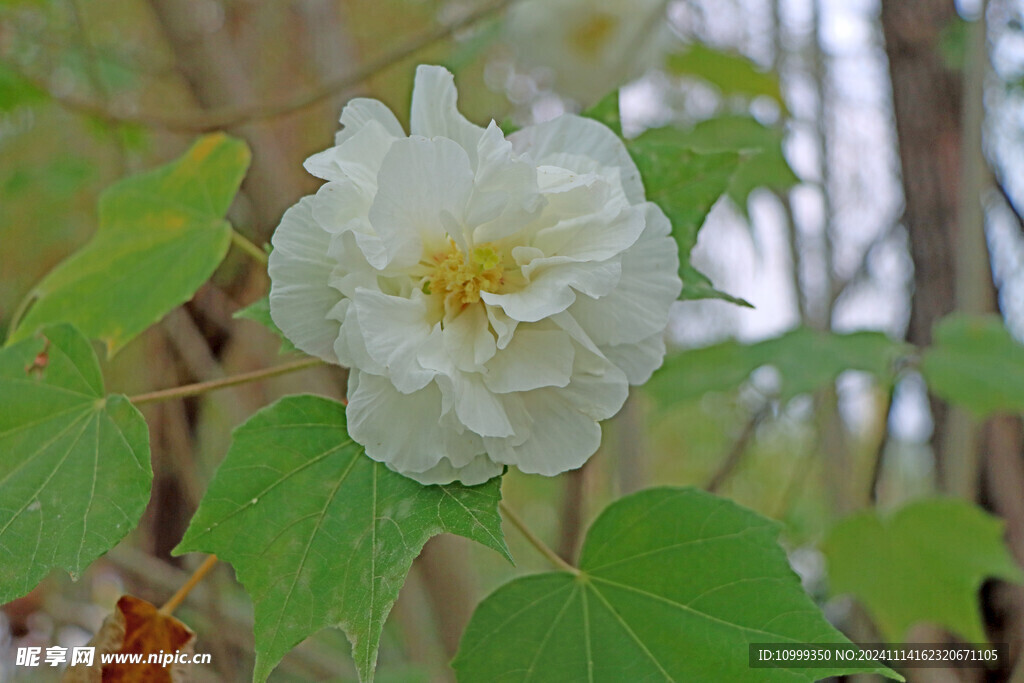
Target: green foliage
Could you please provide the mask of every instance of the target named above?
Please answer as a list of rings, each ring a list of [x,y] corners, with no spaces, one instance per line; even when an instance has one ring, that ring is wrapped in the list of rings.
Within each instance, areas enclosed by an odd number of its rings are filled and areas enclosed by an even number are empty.
[[[264,680],[283,656],[304,638],[326,626],[339,625],[353,644],[353,655],[362,680],[372,680],[381,629],[415,557],[429,538],[443,532],[455,533],[477,541],[508,556],[496,507],[500,499],[500,478],[471,489],[457,485],[425,487],[369,459],[347,434],[344,407],[332,400],[311,396],[290,396],[259,412],[234,432],[232,444],[177,552],[209,551],[232,563],[255,604],[256,680]]]
[[[251,320],[262,325],[280,338],[281,342],[280,353],[286,353],[297,352],[298,350],[294,345],[274,323],[270,313],[269,296],[266,296],[261,299],[238,311],[233,316],[233,318]]]
[[[656,488],[625,497],[608,507],[594,523],[583,546],[579,576],[559,571],[519,578],[500,588],[481,603],[468,626],[453,664],[461,683],[484,681],[525,682],[674,680],[679,681],[811,681],[847,670],[749,669],[747,643],[760,641],[849,643],[825,618],[805,593],[776,541],[779,525],[729,501],[695,489]],[[878,667],[877,673],[893,673]]]
[[[690,254],[697,241],[698,233],[713,205],[727,190],[741,163],[740,155],[734,151],[703,153],[695,151],[689,135],[678,129],[667,127],[648,131],[625,143],[641,174],[647,198],[660,206],[672,224],[672,233],[680,247],[680,276],[684,285],[680,295],[682,300],[719,299],[750,307],[748,302],[715,289],[709,279],[690,264]],[[618,91],[614,91],[582,114],[603,123],[622,136]]]
[[[921,368],[932,392],[946,400],[968,409],[980,418],[998,412],[1024,412],[1024,346],[1013,339],[998,316],[978,316],[954,315],[943,319],[935,328],[933,346],[924,352]]]
[[[697,77],[714,85],[725,95],[739,94],[751,97],[766,96],[774,100],[785,110],[785,106],[780,88],[778,76],[772,72],[763,69],[749,59],[738,54],[714,49],[700,43],[692,43],[686,50],[669,55],[666,60],[666,66],[669,72],[679,75]]]
[[[964,500],[937,499],[914,502],[888,516],[881,516],[875,511],[860,513],[837,524],[822,547],[828,560],[831,589],[834,594],[852,594],[864,604],[887,641],[902,642],[913,623],[927,622],[947,628],[973,643],[987,642],[980,616],[978,591],[984,579],[991,577],[1016,582],[1024,581],[1024,574],[1013,561],[1003,542],[1003,522]]]
[[[222,218],[232,201],[248,165],[250,153],[244,143],[219,133],[201,138],[182,158],[158,169],[120,181],[102,195],[99,207],[100,228],[90,242],[51,271],[29,295],[36,300],[10,338],[12,342],[30,336],[42,323],[72,322],[89,337],[103,339],[111,355],[176,306],[186,302],[219,265],[230,244],[231,225]]]
[[[750,304],[713,289],[706,277],[690,265],[690,254],[697,241],[698,233],[713,205],[727,190],[740,165],[740,156],[734,151],[704,153],[693,150],[691,141],[684,132],[673,128],[662,128],[648,131],[627,143],[630,152],[637,164],[644,182],[648,199],[658,204],[665,212],[672,224],[672,234],[680,246],[680,272],[684,285],[680,299],[719,298],[743,305]]]
[[[137,523],[147,503],[152,475],[149,460],[148,430],[142,415],[121,395],[106,397],[99,365],[88,340],[68,324],[44,328],[38,334],[0,351],[0,502],[0,604],[29,592],[52,568],[63,567],[76,577],[93,561],[118,543]]]
[[[663,406],[696,399],[708,392],[725,392],[734,390],[744,383],[753,371],[765,365],[775,365],[781,377],[780,398],[787,399],[799,394],[812,392],[835,381],[839,374],[847,370],[867,371],[885,383],[891,381],[896,360],[907,352],[907,347],[878,332],[859,332],[844,334],[817,331],[809,328],[797,328],[778,337],[753,344],[741,344],[732,340],[702,348],[684,351],[670,355],[645,388]]]
[[[9,112],[21,106],[28,106],[47,101],[48,95],[33,84],[23,78],[15,71],[7,65],[0,63],[0,112]]]
[[[762,187],[777,191],[785,191],[800,182],[786,160],[782,149],[783,131],[765,126],[749,116],[735,115],[726,115],[705,120],[686,132],[680,143],[691,145],[697,152],[740,151],[744,160],[731,180],[728,190],[728,195],[740,210],[746,213],[749,196],[754,189]]]

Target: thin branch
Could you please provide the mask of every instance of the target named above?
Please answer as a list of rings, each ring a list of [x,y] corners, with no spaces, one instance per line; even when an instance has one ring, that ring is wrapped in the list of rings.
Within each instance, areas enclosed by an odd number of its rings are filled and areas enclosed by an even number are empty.
[[[188,595],[214,567],[218,561],[217,555],[209,555],[170,599],[163,605],[159,609],[159,613],[164,616],[169,616],[178,608]]]
[[[716,493],[739,465],[755,433],[758,426],[771,412],[771,404],[766,402],[749,418],[740,434],[736,439],[730,449],[704,487],[707,492]]]
[[[579,575],[580,571],[565,561],[528,528],[525,523],[504,501],[500,501],[499,506],[502,513],[509,522],[515,526],[527,541],[557,568],[575,575]]]
[[[322,360],[315,358],[307,358],[277,366],[214,380],[140,394],[128,398],[132,403],[137,406],[149,403],[194,396],[229,387],[270,378],[325,364]]]
[[[1024,232],[1024,216],[1018,208],[1011,197],[1002,180],[997,175],[993,173],[995,187],[1005,203],[1016,219],[1020,229]]]
[[[518,0],[494,0],[458,19],[413,38],[392,52],[373,60],[351,72],[329,80],[312,90],[285,101],[274,103],[223,107],[179,115],[172,115],[155,112],[133,113],[112,110],[93,101],[56,93],[44,82],[28,74],[18,74],[48,94],[53,100],[71,110],[113,123],[133,124],[185,133],[201,133],[233,128],[243,124],[273,119],[306,109],[357,85],[428,46],[505,9]]]
[[[587,466],[593,460],[588,460],[583,466],[565,473],[563,480],[564,484],[561,516],[561,525],[557,553],[561,557],[568,563],[573,563],[581,535],[584,513],[583,515]]]
[[[268,256],[266,252],[257,245],[233,228],[231,234],[231,238],[234,245],[257,261],[264,265],[268,264]]]

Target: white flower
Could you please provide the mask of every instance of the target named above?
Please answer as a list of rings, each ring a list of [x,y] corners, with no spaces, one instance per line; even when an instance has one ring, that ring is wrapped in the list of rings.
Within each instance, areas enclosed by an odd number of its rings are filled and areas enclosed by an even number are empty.
[[[668,43],[669,36],[665,16],[666,0],[524,0],[511,7],[506,25],[506,35],[519,63],[531,68],[544,67],[552,70],[557,91],[585,105],[592,104],[611,91],[656,66]]]
[[[521,130],[507,138],[493,122],[485,129],[468,122],[457,110],[453,76],[441,67],[419,67],[412,98],[410,137],[382,102],[355,99],[344,108],[336,146],[308,158],[305,168],[328,183],[287,211],[272,240],[270,308],[273,319],[295,345],[310,354],[350,367],[348,430],[372,458],[422,483],[482,483],[512,464],[526,472],[552,475],[581,466],[600,444],[599,421],[615,415],[626,397],[628,383],[644,383],[663,358],[668,309],[680,292],[677,251],[667,219],[658,207],[646,200],[639,175],[623,144],[606,126],[572,115]]]

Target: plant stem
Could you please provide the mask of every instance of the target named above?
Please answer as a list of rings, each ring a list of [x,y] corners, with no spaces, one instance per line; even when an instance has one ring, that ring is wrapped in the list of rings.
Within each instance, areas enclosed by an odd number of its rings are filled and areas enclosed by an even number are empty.
[[[580,570],[569,564],[547,545],[527,527],[525,523],[504,501],[499,501],[499,507],[506,519],[513,524],[528,542],[551,562],[557,568],[575,575],[580,575]]]
[[[268,256],[266,252],[257,245],[233,228],[232,227],[231,238],[234,245],[257,261],[264,265],[268,264]]]
[[[129,400],[136,406],[149,403],[193,396],[220,389],[261,380],[289,373],[324,364],[322,360],[314,358],[307,358],[300,360],[272,367],[213,380],[145,393],[130,397]]]
[[[211,571],[218,561],[217,555],[210,555],[204,561],[193,573],[171,598],[163,605],[158,610],[161,615],[168,616],[172,614],[181,604],[200,581]]]

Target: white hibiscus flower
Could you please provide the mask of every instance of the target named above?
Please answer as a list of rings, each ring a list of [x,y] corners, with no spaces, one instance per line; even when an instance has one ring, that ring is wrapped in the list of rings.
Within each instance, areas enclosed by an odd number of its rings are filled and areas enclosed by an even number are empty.
[[[531,68],[544,67],[552,70],[557,91],[584,105],[592,104],[609,92],[656,66],[670,40],[665,13],[667,2],[663,0],[522,0],[511,8],[506,25],[506,35],[519,63]]]
[[[453,76],[441,67],[420,66],[415,78],[409,137],[382,102],[354,99],[344,109],[335,146],[308,159],[305,168],[328,183],[287,211],[272,240],[270,308],[274,321],[299,349],[350,368],[348,430],[372,458],[422,483],[482,483],[512,464],[526,472],[552,475],[581,466],[600,444],[599,422],[616,414],[626,397],[628,385],[644,382],[662,361],[669,308],[680,292],[677,249],[664,213],[645,199],[639,174],[622,143],[607,127],[588,119],[568,115],[506,136],[493,122],[485,129],[468,122],[457,110]]]

